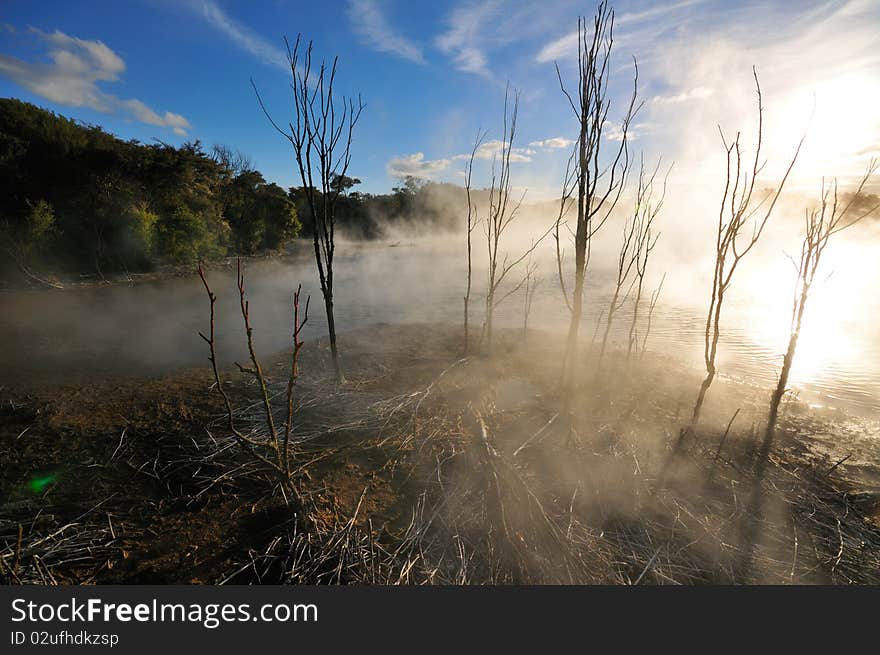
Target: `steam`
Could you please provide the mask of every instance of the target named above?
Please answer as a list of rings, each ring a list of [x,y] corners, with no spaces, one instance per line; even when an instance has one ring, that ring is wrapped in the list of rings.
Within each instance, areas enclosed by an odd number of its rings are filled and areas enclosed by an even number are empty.
[[[15,343],[3,375],[36,382],[87,379],[93,375],[155,375],[207,364],[196,332],[205,328],[207,306],[197,276],[136,282],[136,286],[88,287],[57,292],[6,292],[4,302],[9,309],[0,320],[0,330],[7,343]],[[342,241],[337,256],[339,333],[383,323],[459,323],[466,273],[463,231],[450,231],[426,235],[406,224],[386,227],[384,241]],[[880,352],[871,328],[880,318],[880,304],[872,290],[880,283],[880,273],[870,264],[880,236],[878,226],[868,226],[860,233],[845,234],[828,248],[828,269],[835,272],[816,288],[816,301],[805,323],[803,367],[795,372],[795,382],[821,394],[876,412],[880,395]],[[743,271],[742,284],[730,295],[730,327],[722,338],[721,364],[730,373],[766,386],[771,381],[788,327],[787,316],[794,273],[785,253],[797,246],[800,210],[791,207],[774,222]],[[667,278],[647,349],[669,353],[696,367],[712,264],[706,247],[716,215],[681,211],[689,204],[673,196],[657,225],[662,234],[653,255],[646,288],[653,288],[665,272]],[[302,282],[304,294],[320,299],[309,243],[298,242],[293,256],[245,262],[257,351],[266,357],[290,347],[290,309],[293,290]],[[613,289],[615,259],[623,217],[615,215],[609,228],[597,236],[588,275],[583,333],[588,342]],[[534,276],[541,280],[529,317],[530,329],[562,334],[568,315],[556,278],[554,244],[546,239],[533,253]],[[232,266],[210,270],[217,301],[218,350],[224,367],[245,358]],[[513,254],[524,251],[555,220],[555,205],[524,205],[522,216],[506,234],[501,248]],[[478,335],[485,289],[485,237],[480,226],[475,231],[473,325]],[[521,327],[523,299],[519,292],[499,305],[496,321],[503,327]],[[326,336],[323,312],[313,311],[304,336],[309,342]],[[629,307],[624,308],[610,343],[625,343]],[[570,276],[570,252],[564,264]],[[683,221],[702,229],[681,227]]]

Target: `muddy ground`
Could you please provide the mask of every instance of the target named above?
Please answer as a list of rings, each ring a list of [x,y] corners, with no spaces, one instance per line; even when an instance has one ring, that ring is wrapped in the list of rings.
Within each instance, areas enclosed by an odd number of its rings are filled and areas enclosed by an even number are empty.
[[[381,325],[341,337],[347,381],[339,388],[330,380],[326,343],[308,343],[303,351],[295,420],[295,481],[300,499],[291,498],[230,436],[210,368],[185,370],[158,377],[31,385],[26,379],[0,388],[0,576],[11,583],[379,583],[496,584],[505,583],[694,584],[717,583],[880,583],[880,432],[876,423],[790,401],[767,465],[757,461],[766,391],[727,381],[713,386],[703,422],[671,458],[699,382],[697,373],[660,356],[629,363],[616,352],[598,368],[594,352],[581,355],[575,401],[567,404],[559,392],[560,347],[548,335],[510,331],[498,336],[490,354],[464,356],[460,328],[438,325]],[[241,371],[223,371],[224,384],[235,402],[237,423],[259,434],[265,425],[254,381]],[[284,388],[289,352],[262,359],[274,394]],[[740,410],[726,438],[725,427],[736,410]]]

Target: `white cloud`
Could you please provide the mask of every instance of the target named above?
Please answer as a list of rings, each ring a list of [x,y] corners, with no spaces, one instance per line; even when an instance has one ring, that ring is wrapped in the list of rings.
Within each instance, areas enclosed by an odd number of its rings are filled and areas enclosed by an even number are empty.
[[[761,176],[769,182],[781,178],[805,129],[807,134],[789,184],[810,185],[823,176],[857,176],[864,163],[858,153],[880,136],[880,121],[876,109],[880,96],[880,58],[876,46],[877,3],[853,1],[813,3],[794,11],[769,4],[724,7],[722,16],[712,13],[653,45],[658,55],[650,75],[662,85],[664,97],[648,105],[648,117],[657,127],[657,136],[664,137],[663,150],[680,165],[677,171],[694,179],[705,174],[707,159],[724,161],[717,128],[720,124],[729,136],[741,131],[747,147],[753,148],[756,134],[756,97],[751,65],[756,65],[763,93],[764,116],[763,157],[767,163]],[[697,89],[715,89],[714,93],[693,93]],[[700,94],[699,102],[689,100]]]
[[[649,19],[656,19],[661,16],[666,15],[699,3],[704,0],[683,0],[672,4],[654,7],[638,12],[633,12],[615,16],[614,23],[615,28],[631,24],[636,24]],[[576,56],[578,44],[578,33],[573,31],[548,43],[536,54],[536,61],[540,63],[546,63],[570,56]],[[652,28],[659,32],[661,27],[652,20]]]
[[[48,57],[51,63],[29,62],[10,56],[0,55],[0,73],[37,95],[57,104],[76,107],[87,107],[105,113],[121,111],[146,124],[171,128],[177,135],[185,136],[190,124],[182,115],[171,112],[160,114],[138,99],[122,99],[99,88],[98,82],[109,83],[118,81],[126,66],[122,58],[101,41],[90,41],[70,36],[59,31],[46,33],[31,27],[31,32],[37,35],[50,46]]]
[[[213,0],[194,0],[192,4],[213,27],[224,34],[242,49],[259,59],[264,63],[289,72],[289,63],[285,51],[269,42],[225,13]]]
[[[405,177],[410,176],[423,179],[431,179],[437,174],[449,167],[451,159],[425,160],[423,152],[418,152],[414,154],[392,158],[387,164],[386,167],[388,174],[394,177]]]
[[[577,52],[578,36],[578,32],[572,32],[566,35],[548,43],[540,50],[536,56],[536,61],[540,63],[551,62]]]
[[[474,158],[478,160],[490,160],[496,157],[500,157],[504,148],[508,146],[508,142],[503,142],[499,140],[493,140],[482,143],[475,152]],[[531,155],[537,154],[531,148],[518,148],[514,147],[511,151],[510,158],[510,162],[531,162]],[[470,159],[470,153],[453,156],[452,160],[466,160]]]
[[[455,55],[454,60],[457,68],[461,71],[484,76],[488,76],[489,72],[487,68],[487,59],[483,51],[474,47],[461,47]]]
[[[656,6],[639,12],[630,12],[615,17],[615,25],[620,26],[632,23],[640,22],[650,18],[652,19],[682,9],[701,3],[705,0],[681,0],[681,1],[665,5]]]
[[[375,0],[349,0],[348,15],[353,31],[359,35],[364,43],[377,51],[390,53],[416,63],[425,63],[421,48],[410,40],[394,32]]]
[[[451,56],[455,66],[458,70],[486,77],[491,76],[487,66],[488,62],[485,52],[486,39],[481,32],[481,23],[493,14],[499,5],[498,0],[490,0],[457,7],[448,18],[448,29],[436,37],[435,44],[443,53]]]
[[[0,55],[0,72],[37,95],[57,103],[72,106],[86,106],[105,112],[113,111],[114,98],[101,91],[96,85],[97,81],[111,82],[116,81],[125,68],[125,63],[102,42],[77,39],[60,32],[50,34],[34,29],[30,30],[50,45],[48,56],[51,63],[27,62],[13,57]]]
[[[699,86],[673,95],[663,96],[659,95],[655,96],[651,99],[652,103],[660,105],[678,104],[695,100],[703,100],[712,96],[715,92],[714,88],[703,86]]]
[[[556,149],[560,149],[568,147],[574,143],[574,140],[563,138],[565,137],[554,137],[546,139],[530,142],[528,145],[535,148]]]
[[[94,71],[95,79],[109,81],[114,81],[125,69],[125,63],[118,55],[102,42],[85,40],[69,36],[57,30],[50,34],[40,32],[34,29],[33,31],[41,35],[44,39],[55,47],[51,54],[52,58],[60,68],[65,68],[74,73],[84,73],[90,70]]]
[[[603,125],[604,129],[603,134],[606,139],[613,141],[622,141],[624,137],[623,128],[622,124],[613,122],[606,120]],[[638,129],[639,126],[630,125],[626,133],[626,137],[627,141],[633,141],[639,138],[640,132]]]
[[[175,134],[182,136],[186,136],[186,130],[190,127],[189,123],[182,115],[167,111],[162,115],[160,115],[141,101],[136,99],[130,99],[119,103],[125,108],[136,118],[140,121],[147,124],[172,128]]]

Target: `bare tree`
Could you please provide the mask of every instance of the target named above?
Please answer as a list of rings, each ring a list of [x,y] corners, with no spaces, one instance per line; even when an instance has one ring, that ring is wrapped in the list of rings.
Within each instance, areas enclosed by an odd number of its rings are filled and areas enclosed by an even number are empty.
[[[771,395],[769,414],[762,451],[766,457],[774,438],[780,404],[785,394],[803,322],[805,308],[823,255],[831,237],[853,226],[878,209],[880,205],[876,205],[865,211],[853,213],[853,210],[867,182],[877,169],[878,161],[872,160],[853,194],[844,202],[839,201],[837,179],[827,186],[823,178],[820,192],[821,202],[819,207],[805,212],[805,231],[799,260],[796,264],[797,276],[792,302],[789,339],[777,385]]]
[[[537,263],[533,262],[530,254],[526,263],[525,272],[525,278],[523,286],[524,293],[523,306],[523,341],[527,339],[528,324],[535,293],[542,280],[537,274]]]
[[[467,354],[470,348],[469,337],[469,311],[472,286],[473,260],[472,255],[472,234],[478,223],[477,209],[472,200],[471,191],[473,166],[477,151],[485,136],[486,132],[480,132],[475,140],[465,171],[465,186],[467,205],[467,284],[464,299],[464,350]]]
[[[719,126],[719,131],[726,153],[726,180],[718,217],[715,250],[716,254],[713,279],[704,337],[704,359],[706,374],[698,393],[690,424],[691,428],[698,422],[706,394],[714,379],[717,371],[715,364],[720,333],[723,302],[739,264],[759,240],[798,157],[806,134],[802,136],[782,179],[775,189],[770,189],[758,200],[754,193],[757,179],[766,163],[761,161],[763,130],[763,116],[762,95],[757,73],[753,67],[753,73],[756,89],[758,114],[757,139],[752,166],[744,162],[740,132],[730,144]]]
[[[658,160],[657,166],[647,183],[643,183],[644,169],[644,163],[641,164],[637,198],[637,207],[640,229],[637,247],[635,276],[636,282],[636,292],[633,304],[632,319],[628,339],[627,361],[631,358],[634,348],[638,353],[638,322],[645,278],[650,257],[656,245],[660,235],[653,233],[653,225],[663,206],[665,199],[668,177],[672,167],[667,170],[658,197],[654,197],[655,190],[654,181],[662,161]]]
[[[285,41],[291,73],[295,115],[293,122],[288,122],[288,130],[281,128],[267,110],[256,86],[252,84],[263,112],[276,130],[290,142],[293,147],[306,201],[313,227],[313,246],[326,313],[332,359],[337,383],[344,380],[338,353],[334,311],[334,269],[336,209],[337,202],[344,189],[336,180],[345,178],[350,165],[353,132],[364,107],[362,99],[343,98],[339,107],[334,89],[338,57],[334,57],[331,65],[321,62],[316,76],[313,76],[312,43],[308,44],[300,61],[301,36],[298,36],[292,51],[286,38]]]
[[[576,186],[575,182],[577,169],[573,165],[577,150],[573,150],[568,159],[561,192],[559,208],[554,228],[554,234],[558,280],[563,298],[570,313],[573,307],[566,287],[564,275],[564,265],[565,250],[561,244],[561,228],[564,224],[567,229],[567,222],[563,221],[570,208],[572,196]]]
[[[647,346],[648,339],[652,326],[654,312],[661,293],[664,282],[666,277],[666,273],[664,273],[658,286],[652,293],[650,298],[645,332],[643,336],[640,356],[644,356]]]
[[[599,358],[600,364],[604,355],[615,315],[624,305],[629,298],[633,288],[637,286],[637,295],[634,302],[632,325],[629,334],[628,359],[631,354],[643,283],[649,257],[655,246],[659,235],[653,235],[653,223],[660,211],[665,197],[666,177],[663,181],[663,187],[659,197],[655,199],[655,182],[662,160],[658,160],[656,167],[649,173],[645,170],[644,156],[640,161],[640,167],[632,215],[624,224],[622,241],[618,256],[617,274],[615,287],[606,316],[606,326],[600,349]]]
[[[553,225],[525,251],[514,258],[501,251],[501,239],[517,216],[525,193],[515,202],[511,202],[511,157],[516,134],[519,93],[516,89],[513,93],[513,107],[510,108],[509,87],[505,92],[502,136],[500,153],[493,159],[491,181],[489,192],[489,207],[485,227],[487,241],[488,271],[484,332],[488,350],[492,349],[494,312],[498,305],[521,288],[526,280],[525,276],[517,283],[502,294],[500,291],[509,274],[533,252],[537,246],[553,229]]]
[[[602,308],[599,313],[596,319],[593,333],[590,341],[589,348],[591,351],[594,346],[598,336],[605,314],[606,309]]]
[[[290,438],[293,426],[294,390],[298,376],[298,361],[302,346],[301,333],[308,319],[309,298],[306,302],[303,315],[300,321],[300,286],[293,295],[293,346],[286,398],[286,419],[281,432],[275,422],[267,381],[255,351],[253,339],[253,328],[250,322],[249,302],[246,298],[245,281],[240,258],[237,267],[237,286],[239,294],[240,308],[246,336],[251,367],[236,364],[240,370],[253,376],[259,386],[268,435],[246,434],[236,427],[232,402],[223,385],[217,363],[215,341],[215,313],[216,295],[212,292],[201,264],[197,270],[210,301],[210,320],[209,337],[199,331],[200,337],[207,343],[216,387],[224,401],[229,429],[239,443],[247,449],[257,459],[276,473],[286,493],[296,491],[291,482]]]
[[[602,145],[611,124],[608,120],[610,101],[608,97],[608,85],[613,38],[614,12],[604,0],[598,5],[591,27],[585,18],[578,19],[578,69],[576,98],[566,90],[558,64],[556,69],[560,87],[571,107],[579,124],[576,163],[577,201],[577,218],[574,242],[575,265],[571,304],[571,316],[566,346],[563,374],[564,383],[572,379],[571,370],[576,352],[583,307],[584,286],[590,240],[604,225],[614,208],[624,187],[629,161],[627,145],[630,125],[638,109],[636,105],[638,77],[638,68],[634,59],[634,79],[632,96],[619,125],[618,144],[612,151],[609,163],[604,164]]]
[[[636,203],[636,215],[631,219],[627,218],[624,225],[622,241],[618,256],[617,271],[615,287],[606,315],[605,328],[599,354],[599,364],[603,360],[608,340],[616,312],[622,308],[630,294],[635,280],[630,278],[633,269],[639,257],[638,240],[641,233],[638,217],[638,203]]]
[[[230,147],[224,144],[216,144],[212,147],[210,156],[215,162],[232,173],[232,175],[237,175],[254,170],[253,163],[250,157],[239,150],[234,150]]]

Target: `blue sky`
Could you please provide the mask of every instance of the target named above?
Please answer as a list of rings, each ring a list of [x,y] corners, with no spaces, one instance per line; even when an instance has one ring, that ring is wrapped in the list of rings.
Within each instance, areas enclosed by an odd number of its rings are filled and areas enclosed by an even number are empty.
[[[125,2],[40,2],[7,0],[0,11],[0,96],[21,98],[102,127],[122,137],[178,143],[197,138],[207,145],[223,143],[246,152],[267,178],[288,187],[296,182],[290,149],[263,118],[249,83],[253,78],[277,119],[291,111],[282,36],[313,38],[317,56],[340,56],[338,87],[342,93],[361,93],[367,105],[356,134],[351,173],[363,179],[365,191],[385,192],[406,172],[437,180],[460,181],[464,162],[456,157],[468,151],[478,129],[489,129],[488,140],[498,139],[505,82],[522,90],[515,183],[530,187],[537,196],[553,195],[567,156],[566,142],[575,132],[573,117],[558,88],[553,61],[569,80],[575,63],[571,37],[579,13],[592,13],[592,2],[476,0],[449,3],[390,0],[236,2],[229,0],[133,0]],[[774,108],[780,154],[806,123],[813,96],[818,106],[811,128],[815,145],[808,171],[844,175],[856,172],[864,158],[880,150],[879,3],[863,0],[732,3],[704,0],[613,2],[618,19],[612,99],[620,101],[631,87],[632,55],[640,60],[640,93],[646,104],[636,123],[636,145],[647,153],[676,160],[676,171],[698,172],[717,150],[717,123],[748,129],[753,101],[751,65],[758,65],[769,113]],[[484,184],[491,146],[476,180]]]

